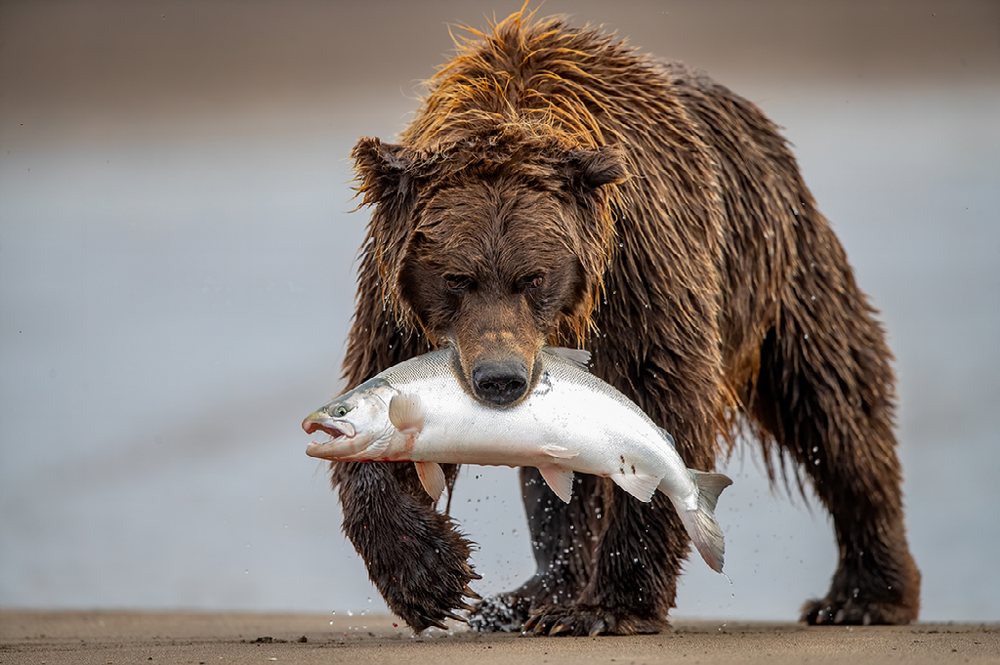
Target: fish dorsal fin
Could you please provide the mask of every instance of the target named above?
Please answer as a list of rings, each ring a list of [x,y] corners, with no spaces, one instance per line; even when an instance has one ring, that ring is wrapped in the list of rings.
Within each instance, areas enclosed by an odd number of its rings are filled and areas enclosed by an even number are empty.
[[[556,495],[565,503],[569,503],[572,495],[573,483],[574,475],[572,471],[563,469],[556,466],[537,467],[543,478]]]
[[[425,490],[428,494],[435,502],[439,500],[443,492],[446,483],[444,473],[440,465],[435,462],[413,462],[419,478]]]
[[[566,361],[585,371],[589,371],[589,365],[591,354],[590,352],[582,349],[572,349],[563,347],[547,346],[544,350],[550,354]]]
[[[393,395],[390,401],[388,409],[388,414],[390,421],[397,430],[406,435],[419,433],[423,429],[424,415],[419,397],[415,394],[400,394]]]
[[[660,482],[660,478],[653,475],[634,471],[631,466],[626,466],[616,470],[610,474],[610,478],[624,490],[641,501],[649,503]]]
[[[577,457],[580,453],[580,449],[572,449],[556,444],[550,443],[542,446],[542,451],[551,457],[562,459],[571,459]]]

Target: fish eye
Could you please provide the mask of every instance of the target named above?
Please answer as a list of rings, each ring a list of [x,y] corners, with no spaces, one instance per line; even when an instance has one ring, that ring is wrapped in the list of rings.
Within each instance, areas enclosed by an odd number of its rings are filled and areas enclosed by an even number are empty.
[[[344,406],[342,405],[335,408],[333,414],[336,417],[342,417],[347,414],[349,410]]]

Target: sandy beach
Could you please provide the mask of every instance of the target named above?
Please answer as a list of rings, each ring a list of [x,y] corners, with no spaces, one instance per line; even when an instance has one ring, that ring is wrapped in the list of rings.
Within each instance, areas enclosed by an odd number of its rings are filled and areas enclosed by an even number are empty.
[[[384,616],[346,616],[214,613],[60,612],[0,611],[0,663],[47,664],[171,662],[176,663],[396,663],[577,663],[767,663],[772,664],[846,662],[854,663],[1000,663],[1000,624],[920,624],[903,627],[853,627],[819,628],[790,623],[720,623],[716,621],[679,621],[670,633],[637,637],[557,638],[522,637],[516,634],[480,634],[461,628],[450,631],[430,630],[416,637],[395,619]]]

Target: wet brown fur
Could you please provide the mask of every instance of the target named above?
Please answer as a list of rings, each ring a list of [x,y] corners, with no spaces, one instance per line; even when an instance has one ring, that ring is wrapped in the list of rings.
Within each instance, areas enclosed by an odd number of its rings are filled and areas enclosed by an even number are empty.
[[[354,149],[360,191],[373,212],[359,273],[357,307],[344,368],[351,386],[427,348],[452,343],[458,350],[470,394],[473,369],[483,358],[521,363],[535,380],[535,357],[543,344],[583,345],[593,353],[593,371],[632,398],[673,436],[688,466],[709,470],[738,430],[755,435],[776,460],[787,454],[833,516],[841,559],[827,598],[805,604],[802,618],[811,623],[905,623],[918,617],[920,577],[906,545],[893,423],[894,377],[883,331],[854,279],[842,249],[804,184],[785,141],[758,108],[698,72],[639,54],[614,37],[521,12],[461,43],[459,53],[430,80],[428,95],[397,146],[363,137]],[[600,478],[579,478],[572,502],[563,508],[531,468],[520,473],[539,573],[520,588],[474,614],[475,625],[486,630],[518,626],[549,634],[633,633],[665,628],[689,541],[670,503],[661,495],[643,505]],[[470,544],[423,494],[410,464],[342,464],[333,469],[344,511],[344,528],[390,608],[419,631],[465,606],[473,573],[467,562]]]

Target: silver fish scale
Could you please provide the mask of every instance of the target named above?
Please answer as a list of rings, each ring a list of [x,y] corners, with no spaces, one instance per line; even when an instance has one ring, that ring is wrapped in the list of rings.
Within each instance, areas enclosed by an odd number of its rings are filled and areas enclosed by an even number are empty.
[[[613,399],[616,403],[632,412],[654,427],[659,428],[637,405],[612,386],[589,373],[585,368],[548,350],[543,350],[541,356],[543,363],[543,374],[532,395],[544,394],[552,389],[552,381],[563,384],[579,386],[585,390]],[[377,375],[398,389],[410,384],[418,384],[441,377],[457,378],[455,351],[449,347],[418,356],[398,364]]]
[[[413,383],[419,383],[435,375],[441,374],[454,378],[454,351],[448,348],[421,355],[402,362],[380,373],[377,377],[385,380],[395,387]]]
[[[458,420],[457,412],[478,422],[478,428],[504,430],[522,423],[527,419],[538,423],[540,418],[547,420],[549,425],[563,424],[571,428],[573,419],[586,412],[585,418],[598,425],[607,424],[611,438],[628,448],[632,437],[648,427],[649,435],[640,437],[648,446],[673,448],[673,439],[654,422],[632,401],[612,386],[591,374],[580,364],[564,358],[556,352],[545,348],[541,354],[542,374],[537,385],[524,401],[513,407],[494,407],[475,400],[462,389],[458,380],[457,355],[453,349],[446,348],[412,358],[385,371],[377,376],[400,392],[439,396],[435,411],[451,412],[453,419]],[[623,419],[637,418],[641,422],[631,421],[632,427],[620,428]],[[444,404],[439,400],[448,400],[452,404]],[[669,450],[668,455],[674,456],[674,450]],[[612,428],[610,422],[618,423]]]

